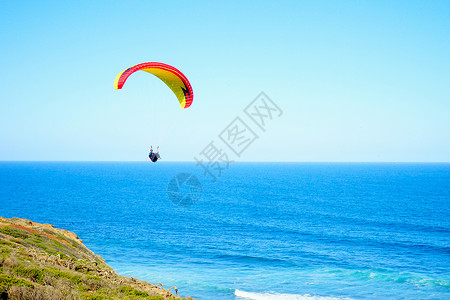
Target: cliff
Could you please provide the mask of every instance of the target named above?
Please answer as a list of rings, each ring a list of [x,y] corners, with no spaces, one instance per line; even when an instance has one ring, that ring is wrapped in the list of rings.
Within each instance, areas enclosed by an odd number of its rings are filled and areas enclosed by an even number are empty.
[[[107,299],[178,299],[177,287],[173,287],[167,290],[160,283],[152,284],[133,278],[118,275],[101,257],[95,254],[84,245],[77,235],[69,231],[55,228],[49,224],[39,224],[29,220],[16,218],[8,219],[0,217],[0,299],[90,299],[94,300]]]

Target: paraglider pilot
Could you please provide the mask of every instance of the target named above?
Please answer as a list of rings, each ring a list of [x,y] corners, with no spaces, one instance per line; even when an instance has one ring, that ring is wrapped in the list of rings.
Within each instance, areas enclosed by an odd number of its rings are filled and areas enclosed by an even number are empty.
[[[159,154],[159,145],[157,148],[157,153],[153,152],[152,145],[150,149],[149,157],[152,162],[156,162],[158,159],[162,159],[161,158]]]

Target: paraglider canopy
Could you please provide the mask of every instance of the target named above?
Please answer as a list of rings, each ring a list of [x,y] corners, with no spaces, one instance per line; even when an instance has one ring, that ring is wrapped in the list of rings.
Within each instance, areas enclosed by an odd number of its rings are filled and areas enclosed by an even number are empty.
[[[188,80],[179,70],[172,66],[163,63],[153,62],[148,62],[146,63],[142,63],[129,68],[118,74],[115,80],[114,85],[115,89],[121,89],[130,75],[137,71],[144,71],[150,73],[154,75],[163,81],[173,92],[176,96],[182,108],[188,108],[192,104],[193,98],[193,91],[191,86]]]

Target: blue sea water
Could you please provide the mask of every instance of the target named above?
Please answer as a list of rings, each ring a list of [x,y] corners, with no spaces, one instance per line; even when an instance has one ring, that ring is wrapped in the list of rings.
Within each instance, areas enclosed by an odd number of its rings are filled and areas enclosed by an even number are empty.
[[[200,299],[450,299],[450,164],[358,163],[234,163],[214,182],[192,163],[168,163],[20,162],[0,162],[0,216],[26,218],[75,232],[89,248],[101,256],[120,274],[139,278],[153,283],[162,282],[166,288],[176,285],[182,296],[188,295]],[[200,181],[202,193],[193,205],[176,205],[168,198],[168,184],[178,173],[192,173]],[[189,188],[180,183],[179,193],[190,193]]]

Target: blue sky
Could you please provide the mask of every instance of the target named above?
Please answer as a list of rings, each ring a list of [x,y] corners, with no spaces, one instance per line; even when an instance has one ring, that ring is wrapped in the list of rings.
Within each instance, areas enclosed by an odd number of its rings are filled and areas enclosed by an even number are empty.
[[[160,144],[163,159],[171,161],[192,160],[212,141],[225,151],[229,151],[217,136],[237,116],[244,118],[243,109],[263,90],[283,111],[283,115],[269,122],[265,132],[257,131],[259,138],[245,150],[241,157],[231,157],[239,161],[450,161],[450,2],[442,1],[234,1],[0,1],[0,112],[0,160],[70,160],[145,161],[150,145]],[[113,89],[115,75],[129,66],[148,61],[162,62],[178,67],[189,79],[194,91],[194,103],[189,109],[181,110],[174,95],[160,80],[143,72],[132,74],[121,92]]]

